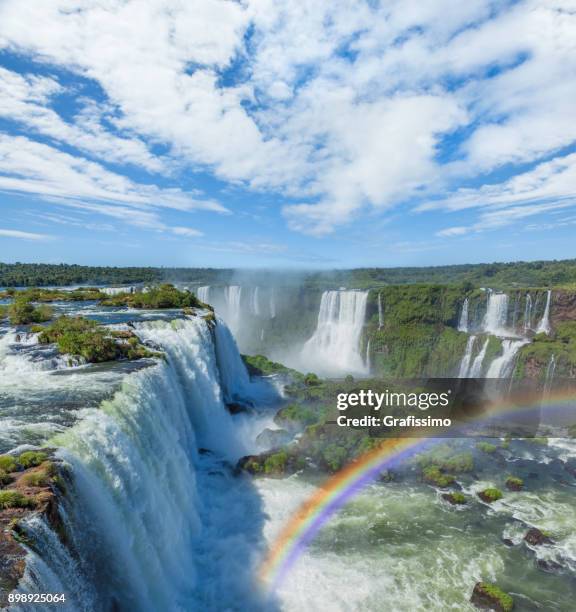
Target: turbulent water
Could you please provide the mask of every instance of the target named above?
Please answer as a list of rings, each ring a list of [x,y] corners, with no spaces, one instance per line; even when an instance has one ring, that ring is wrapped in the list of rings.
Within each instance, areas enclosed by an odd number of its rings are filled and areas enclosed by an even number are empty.
[[[325,375],[362,374],[366,372],[366,365],[359,351],[359,344],[365,320],[366,306],[368,291],[325,291],[322,296],[316,330],[311,338],[304,345],[301,356],[302,363],[310,369]]]
[[[167,362],[149,362],[145,368],[126,376],[122,366],[71,368],[61,360],[42,353],[34,338],[6,334],[1,340],[0,366],[4,383],[10,375],[10,385],[0,384],[2,431],[5,449],[24,443],[46,441],[59,448],[58,454],[69,468],[69,480],[62,510],[70,541],[70,553],[42,520],[33,518],[26,528],[41,555],[30,552],[27,572],[20,590],[68,592],[67,610],[106,611],[115,605],[121,610],[173,610],[226,609],[240,601],[242,609],[271,609],[254,586],[256,556],[262,545],[260,500],[249,481],[233,477],[231,467],[241,455],[261,450],[254,439],[271,420],[270,405],[278,401],[278,391],[270,382],[250,382],[231,334],[220,320],[213,332],[201,316],[184,320],[135,322],[135,330],[141,339],[165,350]],[[224,404],[231,400],[256,406],[256,414],[231,416]],[[77,396],[75,405],[62,404],[62,397]],[[39,399],[33,402],[36,385]]]

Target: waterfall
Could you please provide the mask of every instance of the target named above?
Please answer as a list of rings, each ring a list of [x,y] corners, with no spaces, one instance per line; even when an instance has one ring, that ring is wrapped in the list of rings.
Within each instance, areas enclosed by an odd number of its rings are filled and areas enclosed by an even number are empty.
[[[261,313],[260,309],[259,294],[259,289],[260,288],[256,287],[252,289],[252,294],[250,304],[251,302],[251,313],[255,316],[259,317]]]
[[[526,334],[531,328],[532,304],[532,298],[529,292],[526,296],[525,310],[524,315],[524,334]]]
[[[247,438],[243,440],[234,421],[245,415],[230,416],[223,403],[227,394],[237,395],[251,389],[248,377],[227,328],[219,320],[213,332],[200,316],[182,320],[135,323],[138,336],[162,347],[168,358],[125,377],[121,389],[97,408],[85,409],[81,421],[49,441],[65,464],[65,493],[60,500],[60,513],[66,528],[68,554],[55,533],[36,516],[24,526],[36,543],[27,559],[26,576],[20,588],[38,592],[66,592],[72,602],[62,609],[71,611],[128,610],[151,612],[161,610],[244,609],[263,609],[261,595],[246,588],[254,572],[254,548],[261,546],[261,533],[250,522],[261,511],[249,481],[235,478],[221,458],[232,461],[255,448]],[[198,454],[199,446],[218,453]]]
[[[488,299],[487,310],[483,322],[483,330],[488,333],[495,335],[506,335],[506,327],[508,308],[508,296],[503,293],[498,293],[490,292]]]
[[[199,300],[203,302],[204,303],[209,303],[210,295],[210,286],[202,286],[197,288],[196,294]]]
[[[555,372],[556,364],[556,359],[554,354],[552,354],[549,361],[547,368],[545,378],[544,389],[544,393],[545,399],[549,395],[551,388]]]
[[[383,318],[383,311],[381,294],[379,291],[378,296],[378,329],[382,329],[384,321]]]
[[[547,295],[545,309],[541,320],[537,326],[536,333],[544,333],[548,335],[551,331],[550,320],[550,310],[551,294],[551,290],[547,290]]]
[[[529,341],[524,339],[520,340],[514,340],[506,339],[502,341],[502,354],[494,359],[490,365],[486,374],[486,378],[505,378],[511,374],[511,365],[512,367],[516,355],[522,346],[526,345]]]
[[[269,304],[270,314],[270,318],[273,319],[276,317],[276,299],[275,290],[276,289],[272,288],[270,293]]]
[[[478,378],[481,376],[483,363],[486,353],[489,342],[489,338],[487,338],[484,343],[480,351],[473,361],[468,374],[468,377],[473,378]]]
[[[225,288],[225,297],[227,316],[227,322],[235,335],[238,330],[241,318],[241,307],[242,287],[240,286],[232,285]]]
[[[468,338],[464,354],[460,364],[458,378],[466,378],[469,369],[476,337],[473,335]]]
[[[368,291],[353,291],[341,290],[323,292],[319,311],[316,330],[311,338],[304,345],[301,356],[304,366],[327,375],[335,375],[353,373],[361,374],[365,373],[365,366],[362,358],[359,353],[359,343],[365,319],[366,304],[368,295]]]
[[[466,297],[463,303],[460,319],[458,326],[458,331],[468,332],[468,325],[469,327],[468,319],[469,301]]]
[[[371,356],[370,352],[371,344],[371,339],[368,339],[366,347],[365,363],[366,373],[370,375],[371,369]]]

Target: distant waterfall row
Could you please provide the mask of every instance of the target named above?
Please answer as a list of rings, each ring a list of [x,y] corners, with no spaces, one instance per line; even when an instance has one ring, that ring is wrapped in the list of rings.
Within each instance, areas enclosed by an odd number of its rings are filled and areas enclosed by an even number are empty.
[[[475,300],[475,317],[471,312],[471,303],[469,298],[463,299],[458,325],[458,331],[477,333],[485,333],[503,337],[525,337],[532,333],[544,333],[549,334],[551,330],[550,318],[551,290],[547,290],[543,305],[543,294],[539,293],[536,301],[530,292],[523,295],[515,294],[514,303],[510,305],[510,296],[506,293],[488,290],[484,308],[484,313],[479,319],[482,309],[482,300]],[[541,314],[536,324],[533,323],[537,314]],[[525,307],[520,308],[522,299]],[[523,317],[518,316],[523,311]]]
[[[255,318],[264,319],[273,319],[277,316],[276,291],[274,287],[255,287],[235,285],[230,285],[225,287],[213,286],[200,286],[195,291],[197,296],[202,302],[211,304],[224,319],[235,335],[242,321],[242,315],[248,315]]]
[[[480,323],[471,321],[470,314],[470,301],[467,297],[463,302],[457,330],[468,333],[473,332],[468,339],[460,364],[458,377],[469,377],[506,378],[512,374],[515,358],[521,348],[530,342],[530,335],[541,333],[549,334],[551,330],[550,318],[551,290],[547,291],[543,310],[537,325],[533,327],[534,312],[537,308],[540,293],[535,303],[531,294],[527,292],[524,297],[523,321],[519,322],[520,298],[516,293],[513,309],[510,308],[510,299],[508,294],[488,290],[485,312]],[[494,336],[501,341],[501,349],[488,365],[484,363],[490,342],[490,336]]]

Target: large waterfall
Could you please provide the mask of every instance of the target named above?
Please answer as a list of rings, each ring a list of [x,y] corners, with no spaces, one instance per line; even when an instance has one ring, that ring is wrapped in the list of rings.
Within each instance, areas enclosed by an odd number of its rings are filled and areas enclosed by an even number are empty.
[[[255,431],[235,425],[235,418],[227,412],[224,401],[231,397],[249,402],[255,399],[244,395],[252,389],[232,338],[221,321],[213,332],[201,316],[183,320],[135,323],[138,336],[163,348],[168,358],[125,377],[120,390],[97,408],[85,409],[77,424],[51,440],[68,469],[65,495],[61,501],[61,512],[67,533],[69,552],[60,545],[58,538],[42,520],[28,521],[26,528],[42,558],[30,551],[22,590],[34,584],[34,591],[68,591],[70,600],[64,609],[85,612],[232,609],[263,610],[258,589],[253,588],[254,552],[262,545],[259,501],[249,480],[234,478],[228,462],[254,450]]]
[[[498,335],[507,335],[506,330],[508,307],[508,296],[503,293],[490,292],[488,299],[487,310],[483,322],[483,330],[487,333]]]
[[[520,348],[530,341],[523,339],[518,340],[506,339],[502,341],[502,354],[491,362],[486,374],[486,378],[506,378],[511,372],[511,368],[514,362],[514,359]]]
[[[365,320],[365,315],[368,292],[364,291],[342,290],[338,291],[327,291],[322,294],[316,330],[311,338],[304,345],[301,356],[304,364],[315,372],[328,375],[357,374],[366,374],[366,369],[364,360],[359,351],[360,340]]]

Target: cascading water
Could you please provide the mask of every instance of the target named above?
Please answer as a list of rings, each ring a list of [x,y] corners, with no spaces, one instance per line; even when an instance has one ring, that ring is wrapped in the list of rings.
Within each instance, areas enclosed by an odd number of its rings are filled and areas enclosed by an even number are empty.
[[[79,611],[137,610],[141,611],[214,609],[215,601],[223,608],[264,609],[257,590],[250,587],[254,569],[253,551],[261,546],[261,532],[241,514],[258,517],[258,501],[249,482],[234,478],[224,460],[234,461],[241,455],[254,450],[254,437],[244,436],[249,430],[237,427],[223,404],[228,395],[252,401],[242,395],[253,388],[228,330],[220,320],[213,332],[200,316],[188,319],[134,323],[138,337],[164,349],[167,358],[126,377],[119,392],[96,408],[84,410],[80,421],[50,441],[67,467],[66,492],[59,506],[67,534],[69,554],[60,544],[57,537],[43,521],[28,521],[25,527],[42,556],[30,551],[27,573],[21,587],[50,592],[71,591],[71,602],[63,609]],[[210,449],[211,453],[199,455],[198,448]]]
[[[551,290],[548,290],[547,293],[545,308],[542,318],[537,327],[536,333],[541,333],[550,334],[551,329],[550,322],[550,310],[551,294]]]
[[[260,288],[256,287],[252,289],[251,304],[251,313],[255,316],[259,317],[261,313],[259,297],[259,289]]]
[[[271,287],[270,293],[269,304],[270,314],[270,318],[273,319],[276,317],[276,298],[275,289]]]
[[[238,331],[241,318],[241,309],[242,287],[235,285],[230,286],[226,287],[224,293],[225,297],[227,317],[226,320],[234,334]]]
[[[479,378],[482,373],[483,364],[486,354],[489,342],[489,338],[487,338],[484,343],[479,353],[474,359],[467,375],[470,378]]]
[[[458,378],[466,378],[468,373],[472,356],[474,346],[476,338],[476,336],[472,335],[467,340],[465,352],[461,361],[459,369]]]
[[[469,301],[466,297],[463,304],[461,313],[458,326],[458,331],[467,332],[469,326],[468,319]]]
[[[508,310],[508,296],[503,293],[498,293],[490,292],[488,299],[487,310],[483,322],[483,330],[487,333],[495,335],[507,335],[506,327]]]
[[[522,346],[526,345],[529,341],[524,339],[518,340],[506,339],[502,341],[502,354],[494,359],[487,370],[486,377],[489,378],[506,378],[511,372],[511,365],[512,367],[516,355]]]
[[[384,323],[382,301],[381,294],[379,291],[378,296],[378,329],[382,328]]]
[[[210,297],[210,286],[202,286],[197,288],[196,294],[199,300],[203,302],[204,303],[209,303]]]
[[[371,346],[371,339],[368,339],[366,347],[365,363],[366,373],[370,375],[371,369],[371,352],[370,354]]]
[[[359,343],[365,319],[365,315],[368,291],[327,291],[323,293],[320,306],[316,331],[303,347],[301,358],[304,366],[322,374],[331,375],[337,375],[353,373],[360,374],[366,374],[364,361],[359,352]]]
[[[532,304],[532,298],[529,292],[526,296],[525,308],[524,317],[524,334],[526,334],[531,328]]]

